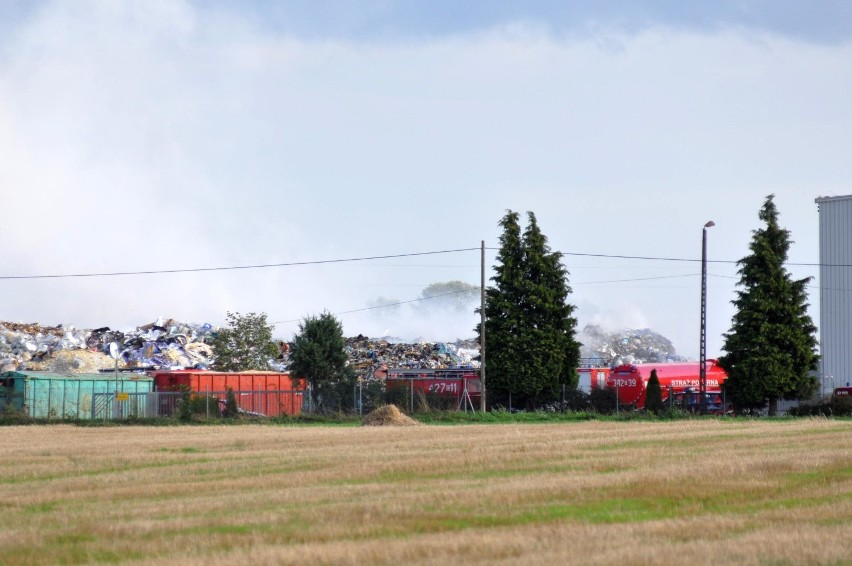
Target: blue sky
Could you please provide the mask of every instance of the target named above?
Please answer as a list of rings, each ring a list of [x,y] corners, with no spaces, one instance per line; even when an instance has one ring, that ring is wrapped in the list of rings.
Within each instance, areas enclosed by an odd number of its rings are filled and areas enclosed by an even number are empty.
[[[710,260],[737,260],[745,254],[764,196],[775,192],[782,223],[792,231],[791,262],[814,263],[818,260],[816,197],[852,193],[852,64],[852,2],[296,2],[264,3],[103,0],[87,2],[0,2],[0,182],[3,188],[0,259],[4,275],[147,270],[308,261],[497,245],[499,219],[506,209],[535,212],[553,248],[572,253],[697,258],[702,225],[711,218]],[[479,283],[478,252],[376,262],[199,274],[1,282],[0,319],[118,327],[146,323],[160,316],[220,324],[226,311],[266,311],[286,338],[299,317],[325,309],[341,313],[374,304],[378,297],[410,301],[429,283],[454,279]],[[699,291],[696,264],[569,255],[566,260],[581,323],[653,328],[671,339],[683,355],[697,355]],[[347,333],[445,339],[470,335],[475,316],[451,317],[407,309],[341,314]],[[736,268],[711,263],[707,352],[716,356],[730,321]],[[796,276],[817,275],[815,267],[790,266]],[[818,306],[817,281],[810,302]]]
[[[551,0],[530,0],[522,2],[503,0],[476,0],[466,1],[439,0],[435,1],[316,2],[312,1],[267,3],[217,2],[219,7],[249,14],[272,29],[306,37],[344,37],[358,39],[429,37],[475,32],[518,21],[540,24],[555,35],[584,35],[605,28],[634,33],[661,26],[701,32],[714,32],[733,26],[822,43],[833,43],[848,40],[852,31],[852,5],[842,0],[818,0],[811,2],[791,0],[723,0],[700,2],[685,2],[676,0],[650,1],[577,0],[568,2],[555,2]]]

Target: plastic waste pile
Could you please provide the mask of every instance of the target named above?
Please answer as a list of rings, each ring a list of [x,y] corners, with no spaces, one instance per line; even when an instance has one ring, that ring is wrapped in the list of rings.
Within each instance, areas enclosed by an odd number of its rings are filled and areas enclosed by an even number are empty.
[[[361,335],[346,339],[346,349],[349,361],[359,374],[371,377],[379,377],[382,371],[391,368],[429,368],[434,369],[472,367],[479,368],[479,347],[475,340],[458,340],[453,343],[420,341],[413,343],[404,343],[392,338],[373,339]]]
[[[120,353],[119,368],[191,368],[208,369],[213,353],[211,347],[206,343],[216,330],[211,324],[189,324],[162,318],[155,322],[141,326],[125,333],[105,327],[89,330],[81,330],[71,326],[59,326],[53,327],[30,324],[0,322],[0,371],[21,370],[48,371],[62,373],[85,373],[114,368],[115,361],[108,355],[111,342],[118,343]]]
[[[601,365],[616,365],[634,363],[659,363],[688,361],[685,357],[678,355],[671,341],[658,333],[648,329],[637,329],[608,332],[596,325],[587,325],[577,337],[581,344],[581,357],[600,360]]]
[[[93,373],[103,369],[113,369],[115,361],[109,356],[109,343],[116,342],[121,353],[119,369],[184,368],[211,369],[214,355],[210,342],[218,328],[208,324],[192,324],[161,318],[156,321],[125,332],[106,327],[84,330],[69,326],[54,326],[0,322],[0,371],[21,370],[51,371],[61,373]],[[386,369],[399,367],[433,369],[478,368],[480,364],[478,343],[473,339],[450,342],[431,342],[423,340],[407,343],[393,337],[371,338],[360,335],[345,340],[349,362],[360,376],[380,378]],[[587,325],[578,336],[582,357],[597,360],[601,365],[687,361],[677,354],[670,340],[652,330],[642,329],[609,332],[596,325]],[[269,363],[276,372],[288,370],[290,343],[280,342],[282,355]]]
[[[210,324],[192,324],[161,318],[156,321],[125,332],[104,327],[84,330],[62,325],[54,327],[31,324],[0,322],[0,371],[29,370],[63,373],[91,373],[114,368],[115,362],[109,355],[110,343],[117,343],[121,352],[118,368],[143,370],[160,368],[179,369],[186,368],[211,369],[214,353],[209,343],[218,329]],[[419,341],[407,344],[393,338],[373,339],[360,335],[346,340],[346,350],[350,363],[360,376],[375,377],[377,370],[399,367],[416,368],[444,368],[479,367],[479,349],[475,340],[460,340],[451,343]],[[281,341],[281,356],[269,363],[274,371],[288,370],[290,344]]]

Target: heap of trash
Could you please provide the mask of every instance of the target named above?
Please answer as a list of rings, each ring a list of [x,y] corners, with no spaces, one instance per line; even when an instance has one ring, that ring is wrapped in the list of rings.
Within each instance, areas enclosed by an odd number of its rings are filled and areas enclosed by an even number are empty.
[[[478,342],[474,339],[460,340],[453,342],[431,342],[420,339],[412,343],[405,343],[396,339],[388,337],[373,339],[361,335],[346,339],[346,350],[349,361],[359,375],[370,377],[381,377],[390,368],[437,369],[478,368],[480,363]]]
[[[175,369],[211,369],[214,359],[214,353],[210,343],[218,328],[208,324],[194,324],[161,318],[156,321],[124,332],[106,327],[91,329],[78,329],[72,326],[54,326],[0,322],[0,371],[30,370],[63,373],[92,373],[115,368],[116,362],[110,355],[110,344],[117,344],[119,353],[118,368],[124,370]],[[361,376],[380,377],[387,368],[454,368],[479,366],[479,350],[476,340],[459,340],[453,343],[418,341],[409,344],[390,337],[373,339],[361,335],[346,339],[346,350],[350,363]],[[287,371],[292,343],[279,342],[281,353],[278,358],[269,360],[272,370]]]
[[[63,373],[91,373],[114,368],[116,362],[110,355],[110,344],[117,343],[119,351],[118,368],[127,370],[170,369],[211,369],[215,355],[210,344],[218,329],[210,324],[195,324],[161,318],[156,321],[125,332],[108,328],[78,329],[72,326],[53,326],[0,322],[0,371],[29,370]],[[349,362],[360,376],[382,378],[390,368],[437,369],[480,368],[479,346],[475,339],[457,340],[453,342],[432,342],[421,339],[408,343],[393,337],[373,338],[360,335],[346,339],[345,346]],[[669,339],[649,329],[608,332],[596,325],[589,325],[577,336],[581,344],[581,356],[600,365],[687,361],[677,354]],[[290,363],[289,354],[293,343],[280,342],[280,356],[268,361],[275,371],[286,371]]]
[[[678,355],[671,341],[658,333],[648,329],[637,329],[609,332],[596,325],[587,325],[577,337],[581,344],[581,357],[598,361],[595,365],[604,366],[611,366],[634,363],[660,363],[689,361],[685,357]]]
[[[115,368],[115,360],[109,355],[111,343],[117,343],[119,351],[118,367],[122,369],[181,368],[208,369],[214,352],[207,342],[216,330],[211,324],[189,324],[162,318],[152,323],[143,325],[125,333],[105,327],[94,329],[78,329],[73,326],[42,326],[38,324],[27,324],[0,322],[0,371],[29,370],[65,373],[88,373]]]

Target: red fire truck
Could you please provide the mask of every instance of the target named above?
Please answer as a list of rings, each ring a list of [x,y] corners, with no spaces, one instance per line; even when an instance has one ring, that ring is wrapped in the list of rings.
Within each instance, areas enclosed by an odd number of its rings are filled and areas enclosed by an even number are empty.
[[[611,369],[606,379],[605,386],[614,389],[617,393],[619,405],[632,407],[638,409],[644,408],[648,381],[652,370],[656,370],[660,385],[664,402],[676,404],[691,409],[696,409],[700,404],[700,379],[698,362],[686,363],[625,364]],[[721,387],[727,377],[726,372],[718,365],[716,360],[706,360],[706,397],[708,412],[723,412]],[[593,382],[593,386],[599,385]]]

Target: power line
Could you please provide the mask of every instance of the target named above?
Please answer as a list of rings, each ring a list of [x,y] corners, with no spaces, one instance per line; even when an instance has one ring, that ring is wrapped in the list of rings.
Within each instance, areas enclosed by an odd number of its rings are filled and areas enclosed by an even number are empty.
[[[0,280],[21,280],[44,279],[102,277],[183,273],[240,270],[276,267],[285,267],[342,263],[406,257],[423,256],[479,250],[481,248],[463,248],[457,249],[422,252],[337,259],[281,263],[259,264],[252,265],[197,268],[116,272],[65,274],[39,275],[7,276],[0,276]]]
[[[366,256],[362,257],[307,261],[257,264],[234,266],[223,266],[203,268],[190,268],[155,270],[58,274],[32,275],[12,275],[0,276],[0,280],[23,280],[127,276],[227,271],[283,267],[333,264],[357,262],[396,258],[424,256],[472,251],[476,251],[481,248],[460,248],[456,249],[399,254]],[[640,256],[617,254],[606,254],[571,252],[555,252],[565,256],[588,257],[615,259],[624,259],[650,261],[683,262],[693,263],[700,262],[700,259],[682,258],[658,256]],[[789,263],[788,263],[789,266],[822,267],[852,267],[852,264]],[[740,261],[728,260],[708,260],[708,263],[737,265]],[[493,248],[486,249],[494,251],[500,248]]]
[[[662,276],[623,279],[599,281],[583,282],[574,282],[570,285],[599,284],[629,282],[642,281],[666,279],[690,277],[701,275],[697,273],[692,273],[690,274],[686,274]]]
[[[642,256],[611,254],[604,254],[572,252],[553,251],[564,256],[591,257],[614,259],[625,259],[676,262],[683,262],[700,263],[702,259],[683,258],[656,256]],[[790,266],[821,267],[852,267],[852,264],[833,264],[811,263],[785,262],[785,264]],[[708,258],[707,263],[728,264],[738,264],[741,260],[709,260]],[[491,247],[487,247],[488,250],[499,250],[499,248]]]

